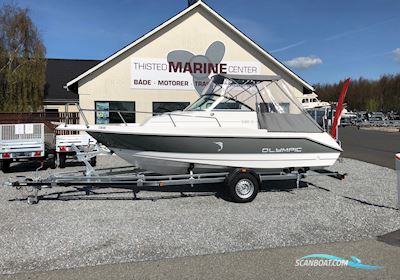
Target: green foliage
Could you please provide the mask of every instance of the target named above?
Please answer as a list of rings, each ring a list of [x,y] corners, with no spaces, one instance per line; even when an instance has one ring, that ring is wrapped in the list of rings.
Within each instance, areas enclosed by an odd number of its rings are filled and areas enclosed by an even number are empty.
[[[368,99],[367,102],[367,108],[366,106],[367,111],[372,111],[370,112],[379,111],[380,107],[379,109],[379,102],[378,104],[377,100],[373,99]]]
[[[45,70],[46,66],[45,57],[45,49],[38,32],[31,20],[27,9],[22,9],[13,5],[3,5],[0,9],[0,112],[27,112],[40,110],[42,106],[45,81]]]
[[[351,110],[385,111],[400,111],[400,74],[395,75],[384,75],[378,80],[368,80],[360,77],[358,80],[352,80],[350,84],[346,98],[346,102]],[[339,83],[331,84],[319,84],[315,85],[316,91],[320,99],[326,101],[337,101],[341,89],[344,81],[340,81]]]

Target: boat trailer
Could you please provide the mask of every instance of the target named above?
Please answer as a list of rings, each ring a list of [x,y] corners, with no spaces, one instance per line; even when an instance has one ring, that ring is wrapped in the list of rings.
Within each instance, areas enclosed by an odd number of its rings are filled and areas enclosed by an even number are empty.
[[[207,173],[197,174],[192,171],[188,170],[188,174],[172,175],[161,175],[138,169],[132,166],[96,169],[90,165],[90,159],[102,152],[100,148],[95,152],[80,152],[76,147],[72,146],[75,150],[77,155],[77,159],[85,164],[85,169],[81,171],[56,173],[44,178],[38,177],[38,168],[35,178],[28,178],[24,176],[18,176],[9,180],[6,185],[14,187],[22,192],[27,200],[28,204],[36,204],[39,200],[39,191],[45,188],[62,187],[74,187],[85,191],[86,195],[90,195],[91,190],[102,188],[108,188],[129,189],[133,190],[134,195],[133,199],[137,199],[136,192],[142,187],[153,187],[162,189],[163,187],[188,185],[192,187],[199,184],[224,183],[231,199],[235,202],[250,202],[255,198],[260,188],[262,182],[267,181],[290,180],[296,180],[296,187],[299,188],[301,180],[310,176],[329,176],[340,180],[344,179],[347,174],[343,174],[323,169],[314,171],[302,169],[297,170],[289,169],[273,173],[261,173],[245,168],[238,168],[228,172]]]

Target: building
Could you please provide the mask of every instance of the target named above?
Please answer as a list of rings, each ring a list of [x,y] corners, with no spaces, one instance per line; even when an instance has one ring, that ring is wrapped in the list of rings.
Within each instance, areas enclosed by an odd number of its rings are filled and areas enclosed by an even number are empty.
[[[188,1],[191,2],[188,7],[173,17],[80,75],[66,83],[66,87],[71,94],[78,94],[81,108],[104,110],[96,113],[89,113],[86,117],[90,123],[108,123],[121,122],[117,114],[106,111],[113,110],[136,111],[136,113],[124,113],[127,122],[140,122],[148,118],[149,114],[137,112],[148,112],[152,113],[182,109],[198,98],[201,91],[209,79],[209,75],[215,73],[279,75],[284,78],[295,95],[300,99],[304,93],[314,91],[313,87],[294,73],[202,1]]]
[[[46,81],[44,91],[44,108],[45,112],[52,112],[56,113],[65,111],[65,103],[74,103],[79,102],[79,97],[77,93],[69,92],[64,88],[65,84],[72,79],[93,67],[102,61],[94,60],[82,60],[60,59],[46,59]]]

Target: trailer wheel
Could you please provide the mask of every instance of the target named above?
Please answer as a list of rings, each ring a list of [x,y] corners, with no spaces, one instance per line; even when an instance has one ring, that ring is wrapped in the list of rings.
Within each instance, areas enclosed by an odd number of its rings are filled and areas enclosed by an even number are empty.
[[[56,161],[54,155],[53,157],[49,159],[49,164],[51,169],[55,169],[56,167]]]
[[[2,163],[2,169],[3,173],[9,173],[10,171],[10,167],[11,161],[9,160],[3,160]]]
[[[94,157],[90,159],[90,165],[93,167],[95,167],[97,163],[97,161],[96,157]]]
[[[234,202],[242,203],[251,202],[256,196],[259,190],[260,185],[259,181],[256,176],[249,172],[240,169],[234,171],[230,174],[228,176],[226,180],[226,184],[230,195]]]
[[[61,168],[65,168],[66,164],[66,154],[62,153],[60,153],[58,154],[59,158],[59,167]]]

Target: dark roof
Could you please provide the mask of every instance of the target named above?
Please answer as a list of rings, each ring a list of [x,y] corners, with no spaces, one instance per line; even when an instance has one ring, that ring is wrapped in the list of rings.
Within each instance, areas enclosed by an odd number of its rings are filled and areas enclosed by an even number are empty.
[[[99,60],[83,60],[61,59],[47,59],[46,74],[46,82],[44,92],[44,102],[48,103],[53,102],[63,103],[71,101],[78,101],[78,94],[71,92],[67,91],[64,86],[67,82],[91,68],[100,62]]]

